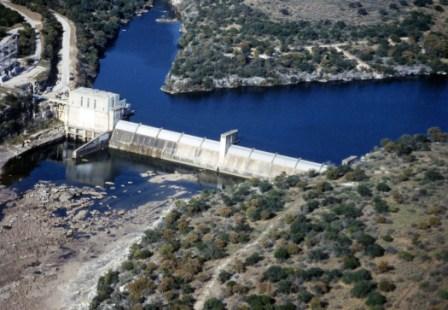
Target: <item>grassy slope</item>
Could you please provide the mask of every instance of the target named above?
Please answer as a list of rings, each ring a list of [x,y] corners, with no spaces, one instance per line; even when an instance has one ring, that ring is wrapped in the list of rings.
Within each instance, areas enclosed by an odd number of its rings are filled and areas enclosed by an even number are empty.
[[[429,137],[433,141],[446,141],[442,143],[433,143],[425,136],[405,137],[396,142],[384,141],[385,147],[369,154],[353,169],[342,167],[330,169],[326,176],[278,177],[273,184],[254,180],[220,192],[206,192],[188,202],[179,202],[178,208],[167,216],[162,227],[147,232],[141,243],[132,246],[129,259],[121,268],[102,277],[98,285],[98,295],[91,308],[105,309],[107,304],[128,309],[150,309],[163,305],[173,309],[189,309],[193,307],[211,309],[237,308],[268,309],[324,308],[363,309],[367,308],[420,309],[445,309],[448,305],[448,247],[446,243],[447,215],[448,146],[446,134],[434,131]]]

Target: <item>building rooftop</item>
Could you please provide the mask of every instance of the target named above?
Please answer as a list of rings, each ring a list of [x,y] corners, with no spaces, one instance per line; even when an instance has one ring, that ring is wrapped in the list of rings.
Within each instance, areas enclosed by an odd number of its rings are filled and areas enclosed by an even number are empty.
[[[83,87],[81,87],[72,91],[71,93],[76,94],[90,96],[94,96],[98,97],[109,98],[113,96],[117,96],[118,94],[111,92],[95,89]]]

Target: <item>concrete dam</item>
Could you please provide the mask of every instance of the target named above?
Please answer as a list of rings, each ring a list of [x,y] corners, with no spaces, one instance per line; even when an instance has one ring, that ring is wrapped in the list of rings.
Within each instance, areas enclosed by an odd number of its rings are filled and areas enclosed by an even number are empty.
[[[237,131],[233,130],[222,134],[219,141],[194,136],[168,130],[120,120],[116,124],[109,142],[110,148],[151,157],[230,175],[246,178],[258,178],[271,179],[283,173],[290,175],[303,173],[311,171],[321,172],[327,169],[325,165],[301,159],[276,154],[240,146],[235,144]]]

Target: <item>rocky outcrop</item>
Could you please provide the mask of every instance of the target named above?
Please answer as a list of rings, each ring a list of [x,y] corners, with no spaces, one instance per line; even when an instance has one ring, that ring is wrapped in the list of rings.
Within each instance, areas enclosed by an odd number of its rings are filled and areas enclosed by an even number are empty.
[[[170,73],[167,77],[165,83],[160,90],[170,94],[175,94],[211,91],[217,89],[229,89],[243,87],[267,87],[297,85],[301,83],[316,82],[324,83],[331,82],[345,82],[365,80],[377,80],[391,78],[406,77],[418,75],[427,75],[431,74],[431,68],[424,66],[396,66],[394,74],[381,74],[370,71],[362,71],[354,70],[333,74],[318,72],[306,73],[308,72],[298,72],[282,75],[277,78],[261,77],[257,76],[248,78],[241,77],[237,75],[233,75],[220,79],[213,80],[211,84],[207,86],[194,84],[190,79],[181,78]]]

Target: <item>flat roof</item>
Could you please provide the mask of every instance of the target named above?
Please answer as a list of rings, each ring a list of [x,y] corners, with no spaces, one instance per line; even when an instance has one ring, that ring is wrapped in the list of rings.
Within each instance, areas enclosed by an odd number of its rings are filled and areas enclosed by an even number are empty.
[[[109,98],[115,96],[119,96],[119,94],[107,91],[90,88],[82,87],[80,87],[76,89],[70,92],[82,95],[94,96],[105,97]]]

